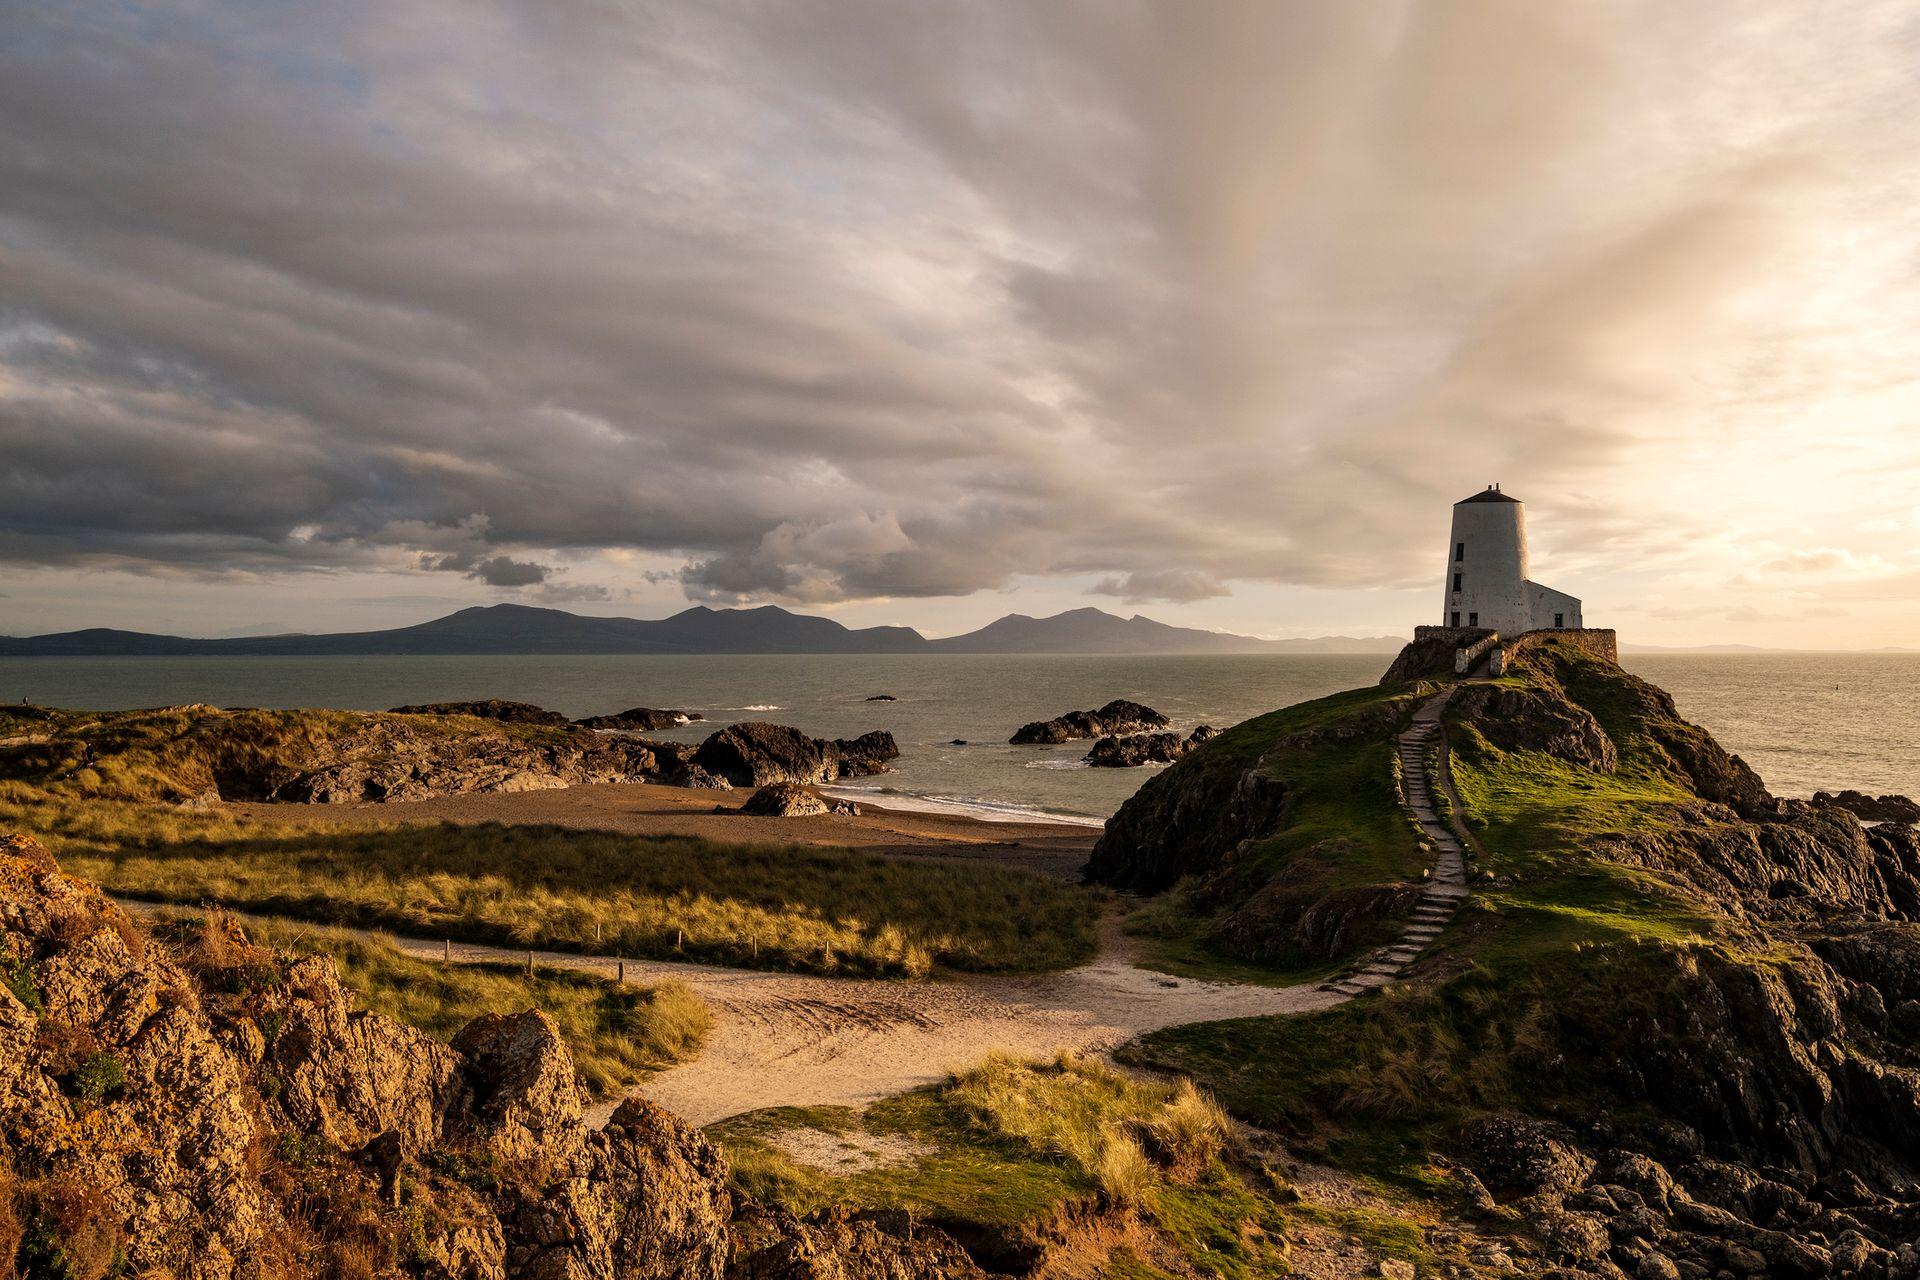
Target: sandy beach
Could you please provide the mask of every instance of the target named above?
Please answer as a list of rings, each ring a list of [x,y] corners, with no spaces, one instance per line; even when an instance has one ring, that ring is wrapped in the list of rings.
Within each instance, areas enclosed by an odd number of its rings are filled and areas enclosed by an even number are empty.
[[[540,824],[643,835],[692,835],[717,841],[837,846],[896,856],[988,861],[1076,880],[1100,832],[1096,828],[1058,823],[986,821],[969,816],[888,809],[863,804],[861,816],[825,815],[795,818],[761,817],[734,813],[752,792],[697,790],[650,784],[605,784],[548,790],[444,797],[421,801],[358,805],[235,803],[227,808],[251,821],[276,824],[386,825],[409,822]]]

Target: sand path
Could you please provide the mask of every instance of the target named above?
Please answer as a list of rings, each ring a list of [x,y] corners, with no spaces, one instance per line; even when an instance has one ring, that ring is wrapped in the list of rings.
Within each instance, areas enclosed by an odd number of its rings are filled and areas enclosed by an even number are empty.
[[[1131,942],[1109,923],[1099,958],[1082,967],[1046,975],[977,975],[922,981],[838,979],[673,962],[627,960],[628,982],[681,980],[710,1005],[716,1026],[700,1056],[650,1078],[640,1091],[696,1126],[771,1105],[860,1105],[941,1079],[952,1069],[972,1065],[994,1049],[1045,1055],[1059,1048],[1105,1053],[1137,1034],[1180,1023],[1309,1011],[1338,1005],[1345,997],[1304,986],[1277,987],[1199,982],[1142,969],[1133,963]],[[534,952],[535,964],[614,977],[618,963],[614,957]],[[450,949],[455,961],[523,961],[527,953],[455,942]],[[441,941],[398,939],[407,953],[431,960],[443,955]]]

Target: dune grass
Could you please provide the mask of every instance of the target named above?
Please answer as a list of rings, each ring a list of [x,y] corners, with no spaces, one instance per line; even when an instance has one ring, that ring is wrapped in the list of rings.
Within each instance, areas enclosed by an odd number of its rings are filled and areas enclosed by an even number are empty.
[[[324,954],[333,960],[344,985],[351,989],[364,1007],[413,1026],[444,1042],[481,1014],[542,1010],[554,1019],[569,1046],[587,1092],[598,1099],[624,1096],[649,1074],[696,1055],[712,1025],[711,1011],[683,983],[671,982],[641,986],[615,986],[589,975],[537,966],[530,978],[519,965],[449,964],[424,960],[403,953],[387,938],[270,917],[254,917],[244,923],[251,942],[294,954]]]
[[[1142,1078],[1086,1057],[1064,1054],[1047,1061],[996,1055],[934,1087],[890,1098],[866,1108],[782,1108],[736,1117],[705,1130],[728,1154],[736,1187],[800,1213],[831,1207],[905,1210],[958,1236],[989,1267],[1022,1274],[1032,1270],[1037,1256],[1067,1240],[1061,1273],[1161,1279],[1198,1275],[1250,1280],[1291,1275],[1286,1235],[1299,1222],[1335,1219],[1349,1231],[1364,1217],[1368,1244],[1377,1254],[1434,1266],[1435,1255],[1408,1221],[1350,1206],[1323,1206],[1302,1198],[1271,1165],[1237,1143],[1225,1111],[1189,1080]],[[835,1174],[800,1163],[781,1150],[782,1135],[803,1129],[851,1140],[899,1135],[914,1140],[921,1154],[910,1161]],[[1087,1229],[1102,1214],[1120,1230]]]
[[[1101,894],[1021,870],[898,859],[828,848],[720,843],[691,837],[644,837],[543,826],[423,824],[354,828],[254,824],[225,813],[62,799],[16,784],[0,784],[0,829],[32,832],[49,844],[66,869],[115,893],[151,901],[193,905],[212,903],[260,914],[514,947],[700,961],[819,973],[918,977],[935,969],[1032,971],[1069,967],[1094,955]]]
[[[778,1108],[724,1121],[707,1131],[736,1155],[736,1178],[750,1189],[795,1210],[813,1210],[831,1203],[910,1208],[930,1213],[955,1214],[975,1223],[1031,1221],[1044,1207],[1066,1197],[1098,1195],[1110,1206],[1137,1207],[1170,1169],[1191,1177],[1219,1157],[1233,1130],[1225,1112],[1187,1079],[1170,1084],[1132,1077],[1091,1058],[1064,1052],[1049,1061],[998,1054],[934,1087],[884,1100],[861,1112],[845,1108]],[[796,1128],[906,1135],[921,1140],[932,1153],[909,1168],[870,1171],[845,1179],[804,1168],[778,1154],[773,1135]]]

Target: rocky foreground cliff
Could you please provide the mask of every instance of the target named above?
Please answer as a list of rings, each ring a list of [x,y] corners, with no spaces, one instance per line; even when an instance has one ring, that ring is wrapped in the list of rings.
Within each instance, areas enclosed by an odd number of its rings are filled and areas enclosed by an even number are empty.
[[[25,1275],[88,1279],[167,1274],[195,1280],[290,1277],[640,1278],[963,1277],[980,1274],[948,1238],[895,1217],[795,1219],[729,1193],[724,1158],[701,1136],[644,1099],[628,1099],[604,1128],[589,1131],[573,1063],[551,1020],[537,1012],[480,1017],[445,1045],[388,1018],[357,1010],[324,957],[294,958],[251,945],[238,926],[213,922],[186,943],[157,938],[89,886],[66,876],[34,841],[0,838],[0,1255]]]

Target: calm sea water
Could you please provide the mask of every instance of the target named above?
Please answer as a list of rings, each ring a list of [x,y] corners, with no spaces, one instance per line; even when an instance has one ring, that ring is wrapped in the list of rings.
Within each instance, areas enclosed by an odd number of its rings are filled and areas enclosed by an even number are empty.
[[[529,701],[577,717],[640,705],[701,711],[710,722],[658,735],[693,741],[730,720],[768,719],[834,738],[882,728],[893,732],[904,754],[892,773],[849,785],[893,802],[1006,816],[1046,815],[1092,821],[1111,813],[1151,771],[1088,769],[1080,762],[1088,744],[1015,748],[1005,741],[1021,723],[1126,697],[1160,709],[1183,731],[1203,722],[1223,727],[1264,711],[1377,680],[1388,659],[1374,656],[1095,657],[1077,656],[648,656],[0,659],[0,699],[88,709],[116,709],[193,702],[230,706],[384,708],[403,703],[491,697]],[[1777,793],[1795,796],[1841,786],[1920,794],[1920,655],[1628,655],[1627,666],[1673,693],[1683,714],[1703,724],[1757,768]],[[866,702],[876,693],[894,694],[896,702]]]

